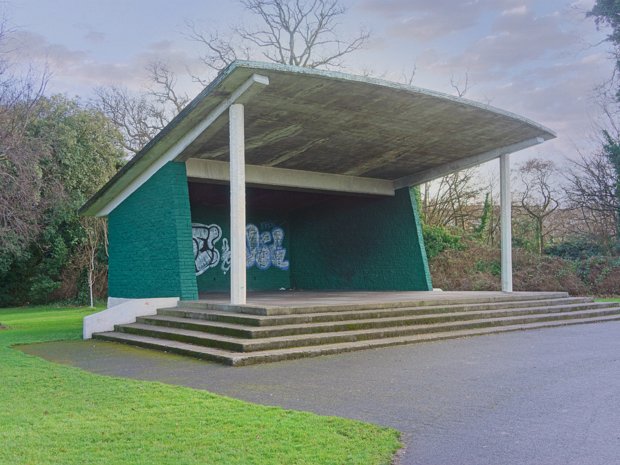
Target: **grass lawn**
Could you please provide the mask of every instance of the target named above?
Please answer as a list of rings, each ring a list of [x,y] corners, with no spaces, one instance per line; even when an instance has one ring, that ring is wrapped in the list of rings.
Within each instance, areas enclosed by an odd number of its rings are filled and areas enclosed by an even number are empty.
[[[10,348],[16,344],[81,338],[81,319],[90,312],[87,308],[30,307],[26,308],[0,309],[0,324],[9,327],[0,331],[0,464],[21,465],[125,464],[129,465],[252,464],[388,464],[400,445],[398,431],[355,421],[256,405],[189,388],[91,374],[76,368],[51,363]]]
[[[614,297],[610,298],[600,298],[594,299],[598,302],[620,302],[620,297]]]

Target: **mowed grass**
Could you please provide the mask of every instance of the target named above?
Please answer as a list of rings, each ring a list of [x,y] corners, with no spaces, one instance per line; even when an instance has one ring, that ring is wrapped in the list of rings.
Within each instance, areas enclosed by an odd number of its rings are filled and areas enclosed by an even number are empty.
[[[10,348],[16,344],[81,338],[81,319],[90,312],[86,309],[34,307],[21,309],[0,309],[0,324],[9,327],[0,331],[0,465],[126,464],[130,465],[253,464],[388,464],[400,445],[398,431],[355,421],[256,405],[193,389],[156,383],[95,375],[76,368],[51,363]]]
[[[598,302],[620,302],[620,297],[612,297],[608,298],[600,298],[594,299]]]

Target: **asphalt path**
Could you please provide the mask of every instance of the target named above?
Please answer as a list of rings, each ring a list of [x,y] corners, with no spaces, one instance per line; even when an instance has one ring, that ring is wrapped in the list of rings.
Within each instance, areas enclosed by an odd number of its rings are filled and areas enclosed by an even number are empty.
[[[620,321],[465,338],[237,368],[112,343],[89,341],[38,344],[21,348],[26,352],[102,374],[157,381],[194,387],[258,403],[345,417],[391,426],[402,432],[406,448],[397,460],[404,465],[620,465]]]

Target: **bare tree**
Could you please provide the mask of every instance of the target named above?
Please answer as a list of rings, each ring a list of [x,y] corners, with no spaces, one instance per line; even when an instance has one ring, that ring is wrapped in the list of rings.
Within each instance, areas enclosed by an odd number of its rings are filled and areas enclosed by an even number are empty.
[[[85,239],[82,245],[83,252],[78,255],[83,258],[87,272],[89,291],[90,308],[94,308],[94,294],[93,290],[96,283],[97,272],[97,268],[100,264],[97,258],[97,254],[102,246],[107,257],[108,249],[107,224],[105,218],[91,217],[81,217],[80,222],[85,233]]]
[[[149,88],[147,92],[157,102],[164,108],[169,107],[169,114],[165,117],[170,118],[177,114],[186,106],[189,101],[188,95],[184,93],[180,93],[176,88],[177,80],[175,73],[170,69],[168,65],[160,61],[150,63],[147,67],[152,84]]]
[[[130,153],[136,153],[156,134],[164,127],[167,122],[162,108],[149,100],[145,94],[132,94],[126,88],[117,86],[95,88],[95,97],[93,105],[110,119],[123,136],[123,148]]]
[[[220,71],[234,61],[240,59],[249,60],[250,56],[250,49],[239,41],[237,37],[232,33],[225,34],[219,31],[203,31],[192,21],[186,21],[186,26],[188,30],[188,37],[205,47],[205,52],[199,58],[209,71]],[[203,85],[209,84],[209,75],[205,78],[194,73],[191,78]]]
[[[403,70],[402,75],[402,81],[406,84],[410,86],[412,85],[417,71],[417,65],[414,63],[409,69]]]
[[[362,30],[353,39],[343,40],[338,35],[339,18],[347,11],[337,0],[240,0],[242,5],[258,20],[255,28],[239,26],[226,33],[218,31],[203,31],[193,22],[187,21],[188,37],[203,45],[205,52],[200,58],[209,71],[220,71],[236,59],[248,59],[258,53],[264,58],[274,62],[314,68],[341,66],[345,56],[363,47],[369,37],[369,32]],[[177,91],[177,79],[170,67],[160,61],[147,65],[148,78],[151,86],[141,92],[133,93],[122,87],[103,87],[95,90],[94,106],[105,114],[124,135],[124,148],[131,154],[135,154],[171,120],[189,101],[188,96]],[[207,84],[211,77],[193,74],[192,78],[203,85]]]
[[[161,62],[153,62],[147,66],[151,85],[144,92],[132,93],[125,88],[116,86],[102,87],[95,89],[95,98],[92,105],[106,115],[119,130],[123,136],[123,147],[127,152],[135,154],[161,130],[177,114],[182,110],[189,100],[187,95],[176,90],[176,76],[167,65]]]
[[[458,97],[462,98],[466,95],[469,90],[470,86],[469,77],[469,70],[467,70],[464,75],[464,79],[456,79],[453,73],[451,76],[450,81],[451,86],[455,91]]]
[[[565,175],[567,182],[566,190],[569,206],[576,215],[570,225],[575,235],[584,235],[594,240],[609,250],[620,236],[620,180],[619,171],[614,162],[618,162],[617,150],[620,139],[620,105],[608,84],[604,84],[595,90],[601,117],[594,122],[594,134],[591,141],[601,148],[588,155],[578,151],[579,159],[569,160]]]
[[[345,56],[358,50],[364,46],[370,35],[368,31],[362,30],[351,39],[343,40],[337,31],[340,19],[347,11],[338,0],[241,0],[241,4],[258,19],[258,25],[254,27],[239,26],[234,28],[232,36],[226,36],[217,31],[203,32],[193,23],[188,24],[190,38],[204,45],[206,52],[200,60],[211,69],[219,71],[239,57],[249,58],[255,50],[265,59],[278,63],[314,68],[325,67],[341,67]]]
[[[41,194],[45,183],[39,164],[48,154],[39,140],[29,137],[28,127],[38,114],[40,101],[47,83],[48,75],[45,71],[38,76],[32,68],[26,75],[20,77],[10,73],[10,64],[5,55],[0,57],[0,273],[2,270],[2,254],[19,255],[30,242],[39,232],[41,214],[44,206],[54,201],[54,194],[59,190],[53,185],[46,185],[46,195]],[[5,21],[0,21],[0,44],[6,41],[8,32]]]
[[[430,225],[456,227],[466,231],[476,221],[478,208],[473,208],[480,195],[481,189],[476,185],[477,169],[468,169],[450,174],[430,183],[426,183],[421,186],[421,198],[424,221]]]
[[[523,190],[517,194],[520,202],[520,206],[523,210],[534,222],[538,254],[543,254],[545,242],[551,232],[547,226],[547,218],[557,210],[560,205],[560,194],[554,186],[552,178],[556,173],[556,169],[553,162],[540,159],[531,159],[524,163],[518,170],[518,175],[523,186]]]
[[[609,160],[601,150],[588,157],[581,155],[579,160],[569,160],[569,166],[566,172],[567,183],[566,192],[570,207],[579,213],[579,233],[588,235],[604,245],[610,246],[617,234],[616,227],[618,223],[618,210],[620,206],[619,200],[616,194],[616,188],[618,180]]]

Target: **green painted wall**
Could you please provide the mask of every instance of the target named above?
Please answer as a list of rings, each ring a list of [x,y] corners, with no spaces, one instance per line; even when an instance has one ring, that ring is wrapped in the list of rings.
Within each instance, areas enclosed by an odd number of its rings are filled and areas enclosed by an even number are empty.
[[[194,299],[198,298],[194,267],[190,210],[186,172],[184,163],[169,162],[165,165],[145,183],[109,214],[108,218],[109,238],[109,293],[110,297],[129,298],[178,297],[185,299]]]
[[[375,199],[343,197],[341,201],[334,201],[295,212],[291,217],[291,245],[290,250],[291,272],[291,286],[297,289],[334,290],[340,289],[361,290],[432,290],[432,285],[422,235],[416,201],[408,188],[397,190],[395,197]]]
[[[217,224],[222,230],[222,237],[213,244],[220,256],[217,265],[208,269],[196,278],[199,292],[220,291],[228,291],[230,287],[230,271],[225,273],[223,268],[224,262],[223,258],[224,240],[230,241],[230,218],[228,209],[198,205],[192,205],[192,222],[207,225]],[[267,290],[290,289],[290,270],[283,270],[276,266],[271,266],[265,271],[253,266],[247,270],[247,290]],[[247,213],[247,223],[255,225],[260,231],[271,231],[275,228],[281,228],[284,233],[283,247],[286,251],[285,259],[289,260],[289,228],[287,216],[274,211],[273,213],[265,213],[257,214]]]

